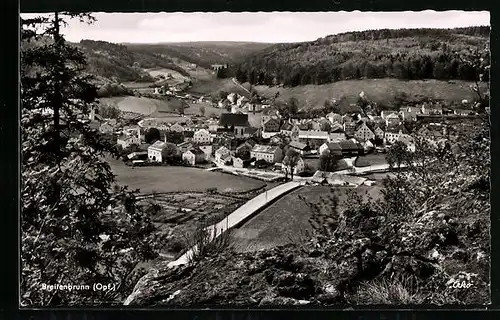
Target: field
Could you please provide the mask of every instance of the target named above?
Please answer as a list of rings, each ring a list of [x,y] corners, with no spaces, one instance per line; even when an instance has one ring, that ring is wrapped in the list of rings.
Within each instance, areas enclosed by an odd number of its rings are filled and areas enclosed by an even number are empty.
[[[205,191],[209,188],[216,188],[220,192],[241,192],[251,190],[266,185],[261,181],[249,178],[230,175],[217,172],[212,172],[201,169],[185,167],[168,166],[166,167],[138,167],[134,168],[127,166],[120,161],[110,159],[108,160],[114,173],[117,177],[117,181],[122,185],[128,185],[130,189],[140,189],[140,193],[161,192]]]
[[[348,200],[347,190],[356,190],[357,193],[364,196],[370,196],[376,199],[380,197],[380,187],[376,185],[371,187],[365,186],[361,186],[355,189],[347,188],[333,188],[326,186],[314,186],[304,187],[289,194],[279,200],[255,216],[239,228],[235,229],[232,234],[235,247],[239,252],[254,251],[262,249],[266,249],[293,242],[293,243],[302,241],[306,239],[308,233],[312,231],[312,226],[310,220],[312,217],[312,212],[309,207],[299,195],[306,199],[310,203],[315,203],[319,201],[321,197],[326,197],[333,192],[339,199],[339,210],[344,210],[343,202]]]
[[[387,162],[385,158],[385,154],[381,153],[373,153],[366,155],[357,157],[357,158],[354,164],[357,167],[365,167],[369,166],[374,165],[386,164]]]
[[[155,77],[159,75],[167,76],[167,74],[169,74],[175,79],[177,79],[184,80],[189,78],[181,74],[177,71],[169,69],[163,68],[155,68],[153,69],[145,69],[145,71],[149,73],[152,77]]]
[[[146,115],[149,115],[156,111],[158,107],[156,100],[152,99],[132,96],[127,96],[125,97],[118,97],[104,98],[100,98],[100,102],[111,105],[116,106],[119,110],[124,111],[138,113]]]
[[[287,100],[292,97],[298,98],[300,104],[309,108],[322,108],[325,100],[338,99],[345,96],[349,102],[355,103],[362,91],[366,94],[367,98],[378,103],[391,104],[396,93],[405,92],[410,98],[425,97],[436,99],[442,99],[446,101],[460,101],[464,99],[474,99],[475,95],[469,87],[470,83],[462,81],[450,81],[450,82],[434,80],[403,81],[395,79],[369,79],[365,80],[357,80],[341,81],[333,83],[321,85],[306,85],[289,88],[282,88],[262,86],[253,87],[262,95],[266,97],[273,97],[278,91],[280,95],[279,100]]]
[[[219,79],[214,76],[212,78],[208,78],[204,80],[200,79],[197,81],[193,81],[193,86],[186,91],[189,93],[204,95],[209,95],[218,96],[219,91],[224,91],[230,93],[237,93],[237,94],[249,97],[249,93],[244,90],[233,82],[232,79]]]

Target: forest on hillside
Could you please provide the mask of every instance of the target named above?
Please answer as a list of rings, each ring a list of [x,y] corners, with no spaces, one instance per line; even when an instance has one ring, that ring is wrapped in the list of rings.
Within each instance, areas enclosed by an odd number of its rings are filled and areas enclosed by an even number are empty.
[[[210,70],[212,64],[230,64],[239,62],[245,59],[249,55],[271,46],[270,44],[263,43],[241,42],[192,42],[190,43],[175,43],[153,44],[127,44],[128,50],[140,50],[144,52],[151,52],[166,55],[172,58],[176,58],[199,66]]]
[[[90,73],[111,79],[115,79],[119,81],[144,81],[146,82],[153,81],[153,78],[142,69],[155,68],[166,68],[174,70],[185,76],[189,76],[188,72],[178,66],[170,59],[164,57],[157,53],[137,48],[131,49],[124,45],[111,43],[103,41],[83,40],[75,45],[82,49],[86,55],[88,64],[87,68]]]
[[[218,76],[234,76],[241,82],[248,82],[252,84],[293,86],[309,84],[323,84],[343,80],[385,78],[395,78],[405,80],[431,79],[446,80],[454,79],[472,81],[478,80],[477,69],[466,62],[469,56],[481,53],[485,65],[489,63],[490,58],[488,50],[490,28],[486,26],[450,29],[422,29],[372,30],[360,32],[352,32],[329,36],[310,42],[291,44],[279,44],[265,49],[251,56],[228,72]]]

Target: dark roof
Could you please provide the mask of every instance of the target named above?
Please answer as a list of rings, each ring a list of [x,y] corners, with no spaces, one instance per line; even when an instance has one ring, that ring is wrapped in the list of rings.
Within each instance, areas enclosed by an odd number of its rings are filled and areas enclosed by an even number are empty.
[[[343,151],[344,150],[358,150],[358,145],[354,142],[350,140],[343,140],[345,141],[340,141],[340,143],[339,143]]]
[[[184,131],[184,137],[188,137],[190,138],[194,137],[194,131]]]
[[[329,150],[333,151],[338,150],[342,150],[341,144],[336,142],[331,142],[327,144]]]
[[[249,115],[245,114],[221,113],[220,118],[219,124],[222,126],[248,126],[248,116]]]
[[[290,142],[289,146],[295,149],[301,150],[305,150],[309,149],[308,145],[306,144],[294,141]]]
[[[189,149],[189,151],[196,155],[201,155],[205,153],[199,148],[196,147],[194,148]]]
[[[286,122],[281,126],[280,130],[282,130],[291,131],[293,127],[293,125],[291,123],[287,122]]]

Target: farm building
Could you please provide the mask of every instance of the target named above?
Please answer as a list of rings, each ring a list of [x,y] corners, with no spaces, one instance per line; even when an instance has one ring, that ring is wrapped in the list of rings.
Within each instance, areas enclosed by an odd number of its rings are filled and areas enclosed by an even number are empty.
[[[327,150],[328,150],[335,155],[340,157],[343,155],[342,150],[342,148],[339,142],[328,142],[330,143],[325,143],[319,147],[319,154],[321,155]]]
[[[289,147],[292,149],[293,149],[298,152],[302,156],[307,154],[310,153],[311,149],[307,144],[299,142],[293,141],[289,143]]]
[[[195,165],[204,162],[206,159],[206,154],[200,149],[195,147],[190,149],[182,154],[182,159],[187,162],[191,165]]]

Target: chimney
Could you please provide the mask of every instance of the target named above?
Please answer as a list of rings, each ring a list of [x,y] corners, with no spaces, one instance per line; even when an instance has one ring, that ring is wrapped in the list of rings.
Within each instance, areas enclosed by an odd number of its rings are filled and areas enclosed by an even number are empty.
[[[137,136],[139,141],[141,141],[141,132],[139,126],[137,129]]]
[[[164,132],[164,142],[166,145],[167,141],[166,132],[165,134]]]

